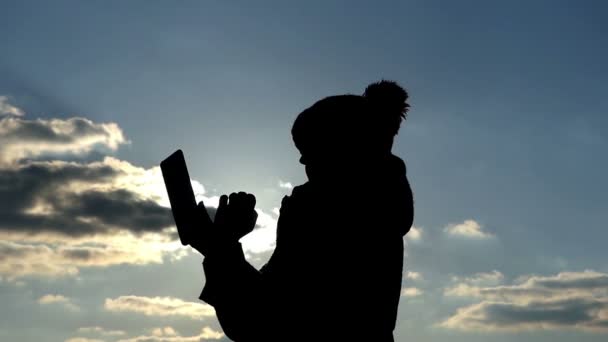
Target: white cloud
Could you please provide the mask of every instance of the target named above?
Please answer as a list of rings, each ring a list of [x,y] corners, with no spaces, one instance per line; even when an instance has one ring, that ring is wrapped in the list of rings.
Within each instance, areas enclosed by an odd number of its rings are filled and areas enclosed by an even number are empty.
[[[91,237],[72,238],[54,235],[46,235],[30,236],[18,233],[0,232],[0,274],[4,275],[7,281],[14,281],[25,276],[54,277],[74,276],[78,274],[81,267],[104,267],[121,264],[135,264],[142,265],[152,263],[162,263],[164,255],[170,255],[177,258],[181,257],[180,251],[185,251],[179,242],[172,239],[167,235],[152,233],[148,233],[136,236],[128,232],[117,232],[112,235],[98,235]]]
[[[401,292],[401,296],[410,297],[415,297],[419,296],[423,294],[423,291],[418,288],[414,287],[408,287],[406,288],[402,288]]]
[[[204,327],[199,335],[201,338],[206,339],[219,339],[223,337],[224,335],[222,332],[216,331],[208,327]]]
[[[203,342],[211,340],[218,340],[223,338],[224,334],[209,327],[204,327],[198,335],[192,336],[182,336],[178,334],[173,329],[174,334],[165,334],[164,331],[167,327],[162,329],[161,331],[155,331],[162,334],[154,334],[147,336],[143,335],[126,339],[122,339],[116,342]]]
[[[37,301],[41,304],[61,303],[65,303],[70,301],[67,297],[60,295],[54,295],[48,294],[43,296]]]
[[[180,316],[194,319],[198,319],[206,317],[211,317],[215,315],[215,311],[211,305],[192,302],[187,302],[177,298],[171,297],[154,297],[132,296],[121,296],[114,299],[108,297],[105,301],[104,308],[109,311],[120,312],[134,312],[143,314],[149,316]]]
[[[446,232],[450,235],[455,236],[478,239],[485,239],[493,237],[493,235],[489,233],[482,230],[482,226],[474,220],[466,220],[462,223],[456,224],[451,224],[445,227],[444,230]]]
[[[444,295],[452,297],[478,297],[479,288],[465,283],[460,283],[458,284],[444,289]]]
[[[475,273],[474,275],[466,277],[453,277],[451,281],[457,282],[461,282],[466,284],[481,285],[486,285],[484,286],[492,285],[496,285],[502,282],[505,276],[500,272],[496,270],[494,270],[490,272],[485,272]]]
[[[294,186],[293,185],[291,182],[287,182],[279,180],[279,187],[281,188],[290,190],[293,189]]]
[[[78,332],[81,333],[97,334],[105,336],[121,336],[126,334],[126,332],[122,330],[108,330],[102,327],[98,326],[92,326],[88,327],[82,327],[78,329]]]
[[[98,339],[93,339],[81,337],[73,337],[75,338],[70,338],[64,341],[65,342],[105,342],[104,340]]]
[[[513,285],[488,286],[484,287],[461,283],[446,289],[445,296],[478,298],[482,302],[458,309],[456,313],[439,324],[445,328],[463,330],[500,331],[512,331],[558,329],[569,329],[608,332],[608,274],[592,271],[563,272],[553,276],[530,276]]]
[[[261,210],[256,209],[258,216],[256,226],[258,227],[240,240],[245,252],[254,253],[262,253],[274,249],[276,241],[276,235],[277,219]]]
[[[9,99],[8,96],[0,96],[0,115],[7,115],[22,116],[25,114],[23,110],[9,103]]]
[[[38,301],[41,305],[58,304],[59,304],[71,311],[80,311],[79,307],[72,303],[71,299],[68,298],[62,295],[58,295],[49,294],[45,295],[44,295],[38,299]]]
[[[160,327],[152,329],[151,333],[155,336],[174,336],[179,334],[172,328],[173,327],[167,326],[165,327]]]
[[[412,226],[407,234],[405,235],[406,239],[410,240],[411,241],[419,241],[421,240],[423,231],[421,227],[418,227]]]
[[[419,272],[409,271],[404,274],[405,278],[415,280],[420,280],[422,279],[422,275]]]

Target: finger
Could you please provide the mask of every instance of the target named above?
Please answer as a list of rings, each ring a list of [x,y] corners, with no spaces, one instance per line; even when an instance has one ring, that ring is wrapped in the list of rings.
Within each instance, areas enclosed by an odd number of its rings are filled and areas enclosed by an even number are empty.
[[[230,194],[228,204],[227,211],[228,217],[229,215],[228,221],[229,219],[232,224],[236,220],[238,220],[239,216],[241,204],[238,193],[234,192]]]
[[[251,227],[255,227],[256,222],[258,217],[258,213],[254,210],[252,215],[251,222]]]
[[[234,192],[229,195],[228,203],[229,205],[236,204],[235,202],[237,201],[237,195],[238,197],[237,193],[234,193]]]
[[[237,194],[237,198],[239,202],[238,204],[240,209],[244,210],[249,208],[248,205],[248,201],[249,201],[247,193],[241,191]]]
[[[218,224],[223,224],[226,219],[226,212],[228,205],[228,196],[224,194],[220,197],[219,202],[218,209],[217,207],[215,218],[215,223]]]
[[[254,208],[255,202],[250,199],[252,195],[245,192],[239,192],[239,202],[240,200],[239,207],[239,211],[246,215],[250,213]]]
[[[254,195],[252,194],[248,194],[246,195],[247,203],[247,207],[252,209],[255,208],[256,203],[256,199]]]
[[[211,226],[212,222],[207,210],[205,206],[204,205],[203,201],[200,201],[197,206],[197,212],[201,221],[201,225],[203,229],[207,229],[206,228]]]
[[[219,203],[218,208],[221,207],[225,207],[228,203],[228,196],[224,194],[220,196]]]
[[[245,193],[242,191],[240,191],[234,194],[234,199],[235,203],[233,203],[240,206],[243,205],[243,198],[245,198]]]

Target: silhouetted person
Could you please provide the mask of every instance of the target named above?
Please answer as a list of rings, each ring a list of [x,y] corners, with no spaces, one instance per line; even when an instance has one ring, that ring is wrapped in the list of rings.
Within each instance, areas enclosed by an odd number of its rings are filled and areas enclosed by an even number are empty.
[[[215,307],[219,321],[226,335],[236,341],[392,341],[401,289],[403,261],[403,236],[408,232],[413,221],[413,200],[404,162],[391,153],[393,140],[408,109],[407,92],[393,82],[383,81],[368,86],[363,96],[353,95],[332,96],[319,101],[298,116],[292,129],[293,140],[301,153],[300,162],[305,165],[308,182],[294,188],[291,195],[283,198],[278,221],[276,248],[268,263],[258,271],[246,261],[238,239],[253,229],[255,199],[252,194],[239,193],[221,197],[214,225],[214,234],[200,237],[206,240],[204,267],[206,282],[200,298]]]

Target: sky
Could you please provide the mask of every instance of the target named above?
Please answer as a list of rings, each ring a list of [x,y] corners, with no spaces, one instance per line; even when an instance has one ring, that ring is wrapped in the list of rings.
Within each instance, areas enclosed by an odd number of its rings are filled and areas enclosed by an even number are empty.
[[[158,164],[178,147],[184,150],[197,198],[213,207],[224,192],[247,191],[257,195],[258,228],[242,240],[248,259],[258,268],[271,256],[280,199],[307,180],[289,131],[297,114],[324,96],[361,93],[369,83],[383,79],[396,80],[410,92],[411,110],[396,139],[393,152],[405,160],[415,200],[415,223],[407,237],[403,285],[395,341],[605,341],[608,335],[608,229],[608,180],[608,95],[608,5],[603,1],[290,1],[0,1],[0,341],[124,342],[129,341],[226,341],[212,308],[197,299],[205,282],[200,257],[177,241]],[[365,193],[374,184],[360,183],[360,202],[376,201]]]

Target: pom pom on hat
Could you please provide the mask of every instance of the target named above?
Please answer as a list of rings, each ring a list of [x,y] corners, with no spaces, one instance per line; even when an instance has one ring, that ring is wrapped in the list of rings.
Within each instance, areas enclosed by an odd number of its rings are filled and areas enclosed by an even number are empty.
[[[407,102],[406,102],[409,96],[406,90],[393,81],[382,80],[378,82],[370,84],[365,90],[363,96],[380,109],[381,109],[388,114],[397,115],[404,119],[410,106]]]

